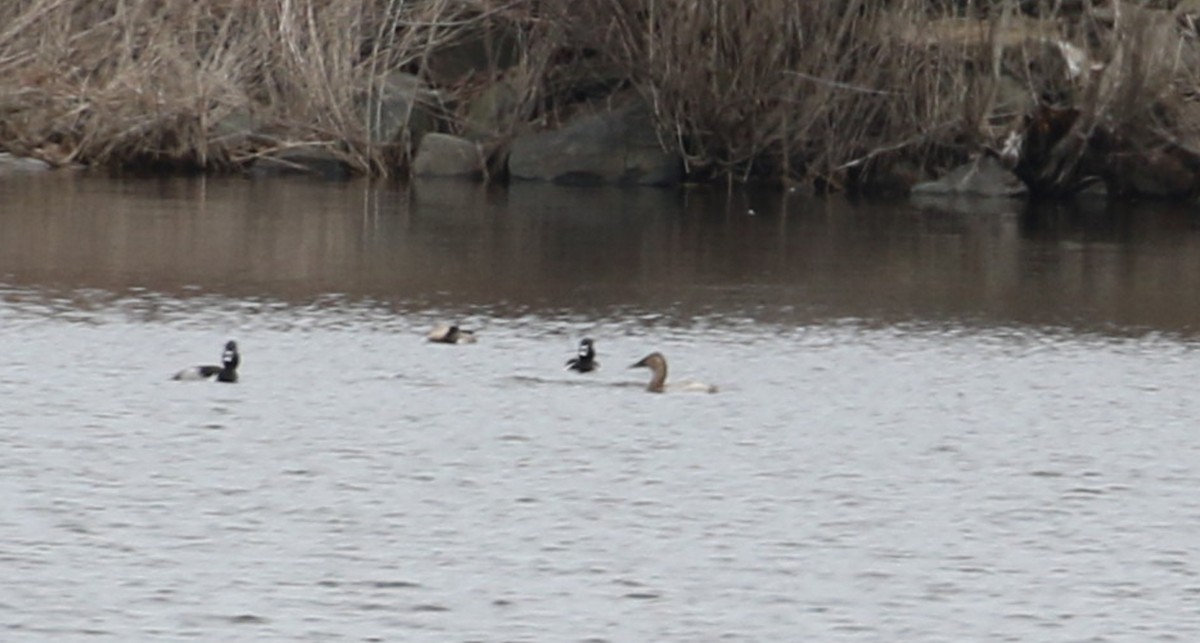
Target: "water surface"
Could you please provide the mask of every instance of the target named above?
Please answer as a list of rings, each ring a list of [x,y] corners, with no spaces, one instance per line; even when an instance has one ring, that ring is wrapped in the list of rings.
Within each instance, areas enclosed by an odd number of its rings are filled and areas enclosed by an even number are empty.
[[[705,192],[560,190],[524,185],[496,191],[458,183],[395,185],[228,180],[126,180],[52,176],[0,182],[0,323],[6,339],[0,379],[0,571],[3,640],[410,640],[414,641],[885,640],[1193,640],[1200,636],[1200,589],[1193,544],[1200,541],[1200,445],[1195,387],[1200,248],[1195,214],[1184,209],[1026,208],[1011,204],[869,204]],[[652,395],[641,390],[648,374],[625,367],[653,349],[665,352],[676,375],[720,384],[717,395]],[[182,366],[216,361],[229,337],[243,348],[242,381],[233,386],[168,380]],[[482,341],[462,348],[427,344],[424,331],[446,320],[476,328]],[[561,369],[584,335],[596,339],[602,370],[582,377]]]

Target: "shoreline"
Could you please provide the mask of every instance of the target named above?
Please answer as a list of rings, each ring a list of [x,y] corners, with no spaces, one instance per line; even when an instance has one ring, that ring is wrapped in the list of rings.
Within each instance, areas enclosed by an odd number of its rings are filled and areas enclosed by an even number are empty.
[[[1028,196],[1057,199],[1087,193],[1193,202],[1200,193],[1200,104],[1195,95],[1200,58],[1197,18],[1182,6],[1147,8],[1119,2],[1051,13],[943,10],[912,0],[869,11],[768,0],[698,12],[648,2],[555,4],[520,0],[497,9],[484,2],[300,2],[306,12],[250,3],[133,0],[122,13],[81,0],[0,7],[0,61],[0,147],[7,172],[78,165],[165,173],[309,174],[322,177],[457,177],[486,182],[529,180],[586,185],[762,184],[810,193]]]

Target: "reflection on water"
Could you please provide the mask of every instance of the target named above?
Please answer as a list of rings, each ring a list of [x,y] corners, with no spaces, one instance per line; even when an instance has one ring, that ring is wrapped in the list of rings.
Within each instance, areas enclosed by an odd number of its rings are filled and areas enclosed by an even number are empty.
[[[1027,211],[980,202],[956,214],[928,204],[882,205],[669,191],[565,191],[525,185],[497,192],[455,182],[397,186],[230,180],[117,181],[79,177],[26,177],[0,185],[0,488],[6,500],[0,515],[0,639],[552,641],[841,640],[1197,640],[1195,544],[1200,537],[1200,445],[1194,344],[1199,233],[1191,213],[1167,209]],[[669,356],[672,378],[714,381],[717,395],[655,395],[644,392],[645,370],[625,368],[653,349]],[[217,361],[226,339],[237,339],[243,355],[237,385],[169,381],[180,367]],[[449,319],[480,330],[478,345],[430,345],[424,331]],[[595,338],[601,370],[582,377],[563,368],[582,336]]]
[[[929,206],[849,204],[838,200],[787,199],[778,194],[722,197],[704,191],[580,190],[519,183],[505,191],[456,182],[421,183],[409,190],[389,185],[196,179],[126,182],[82,178],[36,177],[1,184],[0,278],[11,285],[63,292],[93,289],[114,293],[150,291],[177,297],[213,294],[307,302],[329,295],[382,302],[397,309],[487,309],[502,314],[610,314],[619,309],[666,315],[679,322],[709,312],[794,325],[830,319],[1048,325],[1094,330],[1149,329],[1191,334],[1200,315],[1200,300],[1180,294],[1200,291],[1200,239],[1196,213],[1162,206],[1135,209],[1051,208],[1023,211],[1018,205],[974,203],[952,213]]]

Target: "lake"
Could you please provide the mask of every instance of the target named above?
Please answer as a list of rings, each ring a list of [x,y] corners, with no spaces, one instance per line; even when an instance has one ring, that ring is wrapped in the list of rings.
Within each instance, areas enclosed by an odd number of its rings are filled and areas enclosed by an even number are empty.
[[[143,179],[51,174],[0,180],[0,494],[0,639],[22,640],[537,641],[1188,641],[1200,639],[1200,433],[1196,375],[1200,362],[1200,211],[1166,204],[1025,206],[1017,202],[859,202],[765,192],[575,189],[519,184],[503,189],[456,182],[386,183],[233,178]],[[700,379],[720,386],[717,394],[651,394],[648,371],[627,367],[653,350],[668,356],[671,379]],[[181,367],[218,362],[229,338],[242,348],[238,384],[171,381]],[[601,369],[582,375],[563,369],[582,337],[595,339]],[[424,334],[443,322],[474,329],[478,344],[431,345]]]

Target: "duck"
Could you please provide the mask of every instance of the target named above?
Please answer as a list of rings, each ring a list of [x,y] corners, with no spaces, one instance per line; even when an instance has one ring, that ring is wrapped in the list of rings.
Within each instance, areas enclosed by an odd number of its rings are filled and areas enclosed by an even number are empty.
[[[205,380],[216,375],[216,381],[227,383],[234,383],[238,381],[237,369],[240,363],[240,358],[236,341],[231,340],[226,343],[222,356],[222,366],[206,365],[191,367],[180,371],[173,376],[174,380],[188,381]]]
[[[567,361],[566,364],[568,369],[583,373],[591,372],[599,367],[599,363],[595,359],[594,343],[591,339],[587,338],[580,341],[577,356]]]
[[[428,341],[436,343],[455,344],[461,344],[476,343],[476,338],[474,332],[469,330],[462,329],[456,325],[441,325],[429,332],[427,336]]]
[[[652,377],[646,389],[648,392],[661,393],[669,391],[714,393],[718,390],[716,386],[700,382],[691,381],[674,383],[669,386],[665,385],[668,370],[666,358],[659,352],[653,352],[634,364],[629,368],[649,368],[652,372]]]

